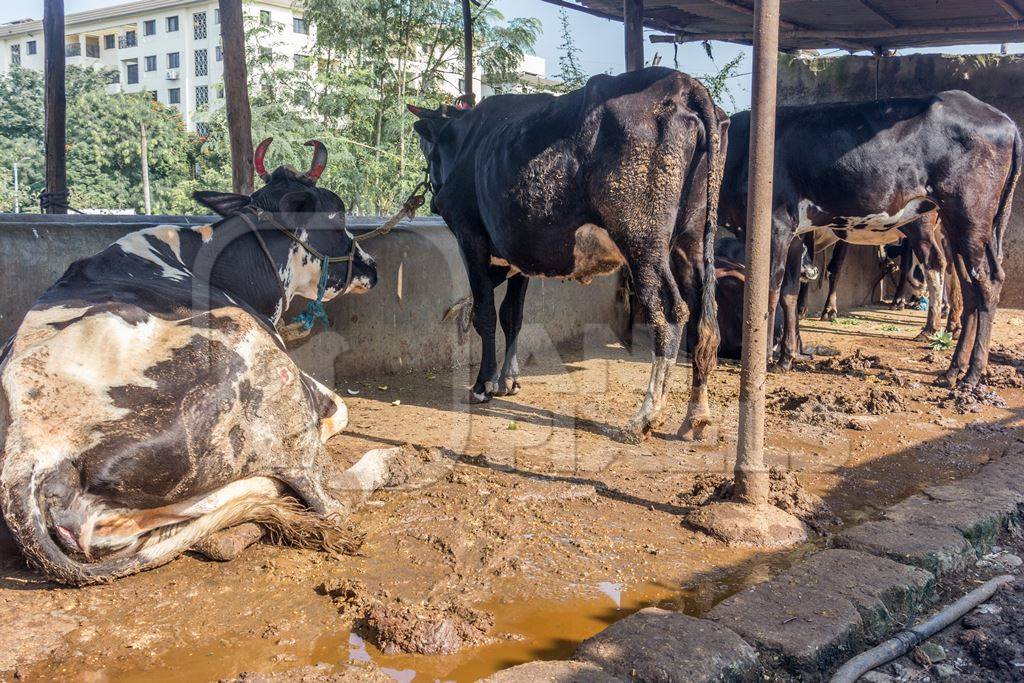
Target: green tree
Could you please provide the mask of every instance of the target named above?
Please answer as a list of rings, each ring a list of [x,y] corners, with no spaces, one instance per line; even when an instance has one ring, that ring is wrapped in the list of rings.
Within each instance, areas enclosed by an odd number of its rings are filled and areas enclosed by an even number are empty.
[[[562,9],[559,14],[560,21],[561,41],[559,48],[559,73],[556,77],[561,83],[562,89],[567,92],[583,87],[588,79],[587,75],[580,63],[581,49],[576,45],[566,10]]]
[[[729,80],[739,74],[739,70],[744,58],[744,54],[738,54],[715,73],[698,75],[697,79],[701,81],[708,90],[713,100],[721,106],[724,99],[728,98],[730,104],[729,113],[735,112],[736,102],[729,85]]]

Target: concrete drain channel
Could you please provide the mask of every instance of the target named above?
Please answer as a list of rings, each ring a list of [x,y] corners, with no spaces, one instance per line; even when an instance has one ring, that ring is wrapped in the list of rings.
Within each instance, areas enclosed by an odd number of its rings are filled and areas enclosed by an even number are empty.
[[[491,683],[520,683],[546,681],[599,683],[622,680],[707,682],[756,680],[766,674],[806,681],[826,680],[845,662],[936,609],[936,582],[956,576],[975,563],[1024,513],[1024,445],[986,464],[978,473],[954,483],[931,487],[886,509],[880,519],[855,526],[831,537],[826,547],[765,582],[728,597],[700,618],[655,608],[644,609],[613,624],[580,644],[571,660],[534,662],[507,669],[485,680]]]

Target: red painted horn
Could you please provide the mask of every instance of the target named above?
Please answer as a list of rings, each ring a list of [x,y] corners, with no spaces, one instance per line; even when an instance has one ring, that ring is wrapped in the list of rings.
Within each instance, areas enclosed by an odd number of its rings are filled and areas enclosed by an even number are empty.
[[[268,137],[261,142],[257,147],[254,153],[253,163],[256,171],[259,176],[264,182],[268,182],[270,177],[265,168],[265,155],[274,138]]]
[[[314,150],[312,163],[305,176],[315,183],[320,177],[324,171],[327,163],[328,155],[326,147],[319,140],[310,140],[305,143],[306,146],[312,146]]]

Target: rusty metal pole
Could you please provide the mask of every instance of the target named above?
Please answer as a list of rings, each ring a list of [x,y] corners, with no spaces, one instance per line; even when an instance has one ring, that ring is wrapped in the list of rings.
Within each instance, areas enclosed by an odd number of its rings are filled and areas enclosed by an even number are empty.
[[[767,367],[768,322],[775,128],[779,17],[779,0],[756,0],[753,48],[752,102],[749,149],[750,158],[746,244],[747,276],[743,305],[743,329],[735,497],[740,502],[755,504],[768,503],[769,482],[764,460],[765,386]]]
[[[464,44],[464,93],[470,105],[474,105],[476,101],[475,97],[473,80],[474,74],[473,41],[473,22],[470,3],[470,0],[462,0]]]
[[[644,0],[625,0],[623,6],[623,14],[625,46],[625,63],[626,71],[636,71],[644,68],[643,14],[644,10]]]
[[[41,204],[42,211],[49,214],[67,214],[65,206],[69,200],[67,193],[66,156],[65,23],[64,0],[46,0],[44,7],[43,29],[44,51],[44,61],[45,177],[46,185]]]
[[[253,149],[251,127],[251,116],[245,50],[245,31],[241,0],[219,0],[224,69],[225,100],[231,150],[233,191],[240,194],[250,194],[254,191],[253,176]]]

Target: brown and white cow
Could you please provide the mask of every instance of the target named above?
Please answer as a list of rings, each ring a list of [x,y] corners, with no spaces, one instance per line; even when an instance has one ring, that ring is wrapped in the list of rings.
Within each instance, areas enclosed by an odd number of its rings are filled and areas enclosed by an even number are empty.
[[[165,563],[213,532],[249,519],[266,523],[290,540],[329,547],[343,542],[335,517],[346,510],[345,489],[377,476],[364,465],[339,476],[331,476],[323,441],[344,428],[348,418],[341,398],[302,372],[289,358],[274,327],[294,297],[317,299],[323,255],[349,258],[328,264],[323,299],[370,289],[376,282],[375,265],[346,231],[343,202],[330,191],[314,187],[327,154],[318,143],[314,166],[305,174],[283,167],[268,175],[257,165],[268,185],[252,196],[203,193],[196,198],[228,216],[215,224],[196,227],[159,226],[128,234],[96,255],[78,261],[35,303],[0,355],[0,502],[5,520],[26,557],[54,580],[72,584],[103,582]]]

